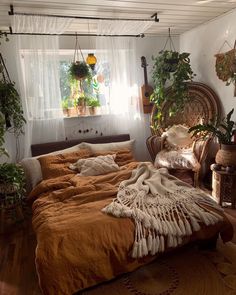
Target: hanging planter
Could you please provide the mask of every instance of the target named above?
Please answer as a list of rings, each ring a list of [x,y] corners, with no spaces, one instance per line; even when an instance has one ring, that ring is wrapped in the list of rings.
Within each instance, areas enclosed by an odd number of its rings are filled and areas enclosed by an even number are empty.
[[[88,65],[86,63],[82,52],[80,47],[78,43],[78,38],[76,34],[76,39],[74,55],[74,60],[71,65],[69,71],[72,79],[80,80],[87,79],[87,78],[90,79],[91,77],[90,69]],[[82,57],[82,61],[79,60],[79,50]]]
[[[191,68],[189,56],[190,54],[185,52],[181,53],[174,51],[163,50],[165,51],[161,51],[157,57],[153,58],[154,62],[153,71],[152,77],[154,82],[154,91],[150,98],[156,105],[158,109],[157,117],[157,121],[162,121],[162,105],[168,101],[171,102],[169,110],[169,115],[171,116],[178,112],[182,110],[185,104],[189,99],[188,95],[188,91],[187,82],[189,82],[194,78],[194,74]],[[171,96],[166,94],[166,90],[167,85],[173,89]]]
[[[235,40],[234,48],[224,53],[219,53],[215,54],[216,60],[215,67],[218,78],[223,81],[226,82],[226,86],[228,86],[232,83],[233,83],[235,87],[234,92],[234,97],[236,97],[236,42]]]
[[[169,34],[163,49],[164,50],[160,51],[157,57],[153,57],[154,63],[152,76],[154,84],[154,90],[151,96],[150,95],[150,99],[157,107],[158,111],[156,115],[156,122],[158,126],[162,119],[162,107],[166,102],[170,102],[169,107],[169,117],[175,114],[183,109],[185,104],[189,100],[187,82],[191,82],[195,75],[191,68],[189,55],[191,54],[186,52],[180,53],[175,50],[174,45],[170,33],[170,28],[169,30]],[[167,86],[172,88],[171,94],[167,94],[166,92]],[[170,50],[166,50],[166,46],[169,41],[170,45]]]
[[[90,71],[88,65],[83,61],[77,61],[72,63],[69,71],[72,78],[78,80],[82,80],[90,77]]]

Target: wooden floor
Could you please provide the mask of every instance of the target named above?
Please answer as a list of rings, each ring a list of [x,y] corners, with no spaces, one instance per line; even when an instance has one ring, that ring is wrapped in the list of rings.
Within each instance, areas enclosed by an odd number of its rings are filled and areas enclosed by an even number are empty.
[[[16,225],[12,231],[7,234],[0,235],[0,295],[40,295],[41,293],[38,284],[34,261],[35,255],[36,240],[31,225],[31,221],[30,217],[27,217],[25,222]],[[236,233],[236,210],[226,209],[226,213],[234,227]],[[236,244],[236,235],[235,233],[233,240]]]
[[[31,218],[27,217],[25,221],[18,223],[12,228],[8,234],[0,235],[0,295],[37,295],[41,294],[38,284],[37,274],[36,273],[34,261],[35,257],[36,240],[31,225]]]

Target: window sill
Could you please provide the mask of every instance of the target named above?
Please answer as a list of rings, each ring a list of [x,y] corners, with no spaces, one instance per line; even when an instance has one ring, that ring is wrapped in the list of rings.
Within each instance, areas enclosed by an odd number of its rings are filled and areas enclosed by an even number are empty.
[[[68,119],[81,118],[85,118],[100,117],[106,115],[104,114],[99,114],[91,115],[87,114],[89,115],[79,115],[67,116],[69,117],[65,116],[64,119]]]

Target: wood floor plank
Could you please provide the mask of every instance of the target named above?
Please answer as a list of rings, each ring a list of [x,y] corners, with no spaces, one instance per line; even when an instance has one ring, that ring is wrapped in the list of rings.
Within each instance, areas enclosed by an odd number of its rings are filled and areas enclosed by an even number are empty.
[[[31,220],[27,219],[23,224],[17,225],[14,229],[7,233],[0,235],[0,295],[41,295],[40,289],[38,285],[38,280],[35,267],[35,255],[36,241],[35,236],[32,230],[31,224]]]

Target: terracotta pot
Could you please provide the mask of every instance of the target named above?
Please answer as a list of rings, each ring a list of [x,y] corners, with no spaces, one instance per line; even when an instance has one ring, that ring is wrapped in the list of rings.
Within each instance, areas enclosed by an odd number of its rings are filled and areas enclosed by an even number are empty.
[[[79,105],[77,106],[78,114],[79,115],[86,115],[86,106],[84,103],[83,105]]]
[[[63,109],[63,113],[65,117],[69,117],[70,113],[69,115],[69,110],[67,109]]]
[[[90,115],[96,115],[97,111],[97,107],[89,107],[89,111]]]
[[[73,116],[71,117],[76,116],[78,115],[78,113],[77,108],[76,108],[72,107],[74,108],[69,108],[68,111],[68,116],[70,117]]]
[[[216,163],[226,167],[227,166],[236,166],[236,144],[232,143],[234,144],[227,144],[229,145],[223,144],[221,144],[221,146],[216,155],[216,160],[215,158]]]
[[[17,190],[17,186],[16,186],[13,184],[0,183],[0,193],[5,194],[11,194],[16,192]]]

